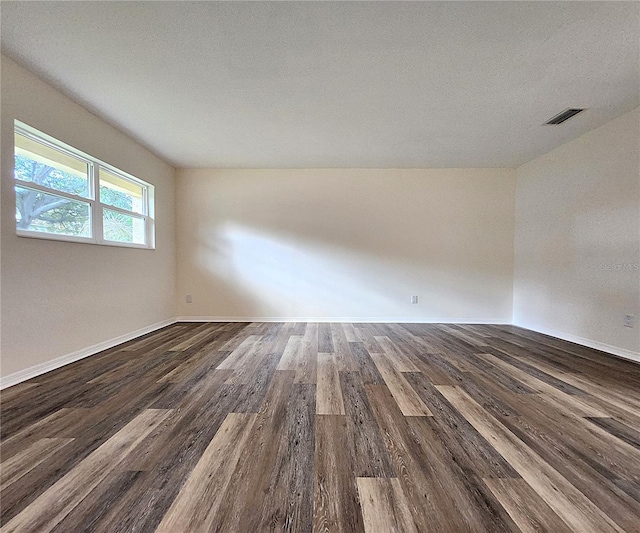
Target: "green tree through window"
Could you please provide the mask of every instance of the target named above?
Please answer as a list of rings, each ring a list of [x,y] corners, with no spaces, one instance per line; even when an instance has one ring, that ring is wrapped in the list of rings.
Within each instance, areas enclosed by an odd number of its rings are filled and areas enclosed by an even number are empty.
[[[16,198],[15,218],[17,235],[23,237],[34,237],[106,245],[117,245],[153,248],[155,227],[153,217],[154,186],[147,183],[27,125],[14,120],[14,187]]]
[[[22,229],[32,229],[38,231],[49,231],[72,235],[90,235],[90,215],[86,204],[38,191],[16,186],[17,228]],[[15,175],[16,179],[41,185],[52,189],[59,190],[78,195],[86,195],[88,191],[87,180],[72,174],[36,161],[25,156],[15,154]]]

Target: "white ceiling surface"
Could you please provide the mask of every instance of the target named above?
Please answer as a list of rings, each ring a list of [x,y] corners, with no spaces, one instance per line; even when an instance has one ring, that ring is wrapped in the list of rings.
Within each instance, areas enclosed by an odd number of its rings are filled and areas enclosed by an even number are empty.
[[[114,2],[2,2],[2,51],[41,76],[178,167],[296,168],[301,167],[515,167],[640,105],[640,4],[633,2]],[[539,125],[567,107],[586,107],[590,110],[558,127]]]

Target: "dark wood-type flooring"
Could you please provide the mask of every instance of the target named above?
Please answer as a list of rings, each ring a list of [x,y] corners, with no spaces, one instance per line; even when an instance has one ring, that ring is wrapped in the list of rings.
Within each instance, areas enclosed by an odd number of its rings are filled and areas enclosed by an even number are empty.
[[[510,326],[437,325],[433,324],[179,323],[2,391],[1,397],[1,532],[234,532],[482,532],[640,532],[640,365],[566,342]]]

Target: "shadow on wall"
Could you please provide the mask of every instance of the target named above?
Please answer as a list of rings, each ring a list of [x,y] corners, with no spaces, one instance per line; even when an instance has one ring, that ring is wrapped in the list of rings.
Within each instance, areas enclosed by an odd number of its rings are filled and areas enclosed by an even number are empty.
[[[528,214],[527,223],[519,230],[518,263],[516,274],[517,289],[514,294],[514,319],[516,323],[537,329],[558,331],[584,338],[597,331],[599,341],[612,346],[619,345],[621,337],[628,338],[632,350],[637,351],[640,334],[623,326],[624,314],[637,315],[640,311],[640,253],[638,232],[619,230],[632,227],[638,212],[637,204],[633,203],[633,197],[620,199],[618,208],[604,208],[574,201],[555,213],[538,210]]]
[[[510,279],[488,268],[480,270],[440,257],[429,257],[425,267],[424,253],[409,257],[399,255],[401,245],[389,246],[391,254],[377,253],[335,243],[301,237],[299,233],[280,230],[276,233],[247,227],[233,222],[228,222],[218,226],[201,228],[193,264],[197,267],[191,282],[209,301],[203,302],[214,316],[372,318],[398,317],[449,320],[509,319],[510,306],[502,312],[503,300],[511,298],[511,293],[496,294],[496,289],[511,284]],[[410,305],[410,295],[419,295],[419,305]]]

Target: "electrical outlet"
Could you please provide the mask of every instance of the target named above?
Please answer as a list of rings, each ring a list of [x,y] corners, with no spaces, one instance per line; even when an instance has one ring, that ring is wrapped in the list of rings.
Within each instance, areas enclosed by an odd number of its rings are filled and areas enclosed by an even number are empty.
[[[187,296],[186,294],[186,303],[190,304],[191,302],[192,304],[192,295],[188,294]]]
[[[625,315],[623,323],[624,327],[633,328],[634,326],[634,315],[628,314],[629,315]]]
[[[416,295],[412,296],[411,297],[411,303],[413,304],[417,304],[418,302],[418,296]]]

